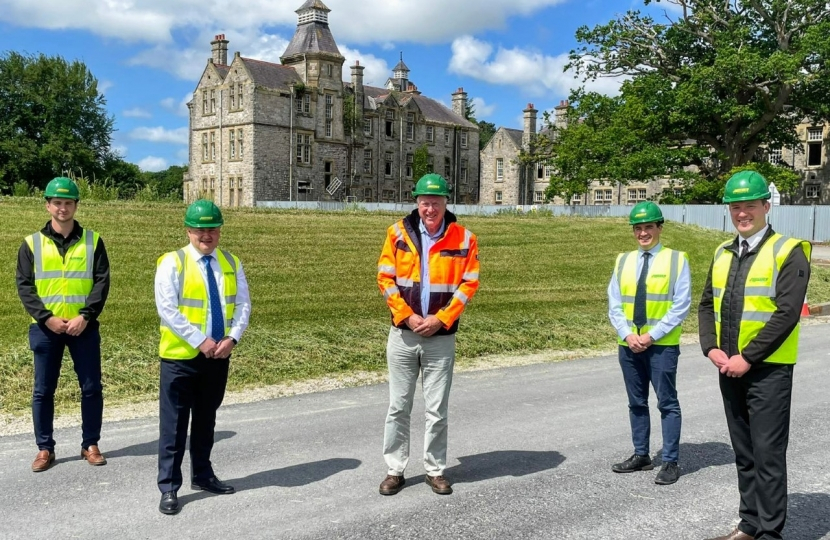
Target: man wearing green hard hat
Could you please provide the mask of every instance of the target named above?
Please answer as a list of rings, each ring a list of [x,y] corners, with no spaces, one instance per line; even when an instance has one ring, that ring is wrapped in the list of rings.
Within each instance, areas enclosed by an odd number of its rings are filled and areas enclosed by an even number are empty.
[[[739,523],[733,531],[717,540],[781,539],[785,523],[787,508],[787,483],[786,450],[788,446],[793,369],[797,358],[800,315],[810,276],[811,246],[809,242],[777,234],[767,223],[771,195],[766,178],[754,171],[742,171],[731,176],[725,186],[723,201],[727,206],[738,236],[723,243],[716,249],[699,306],[699,332],[702,351],[719,371],[719,383],[732,445],[735,452],[740,496]]]
[[[218,248],[223,218],[221,211],[211,200],[197,200],[187,208],[184,221],[189,244],[158,259],[155,281],[155,295],[157,310],[161,320],[159,353],[160,359],[160,428],[157,484],[162,495],[158,510],[165,514],[176,514],[180,510],[177,494],[183,482],[181,469],[190,418],[191,489],[206,491],[217,494],[233,494],[235,489],[217,478],[210,460],[213,445],[216,413],[224,397],[231,353],[248,325],[251,306],[247,281],[239,258],[227,251]]]
[[[681,410],[677,395],[676,378],[680,350],[681,324],[688,315],[691,303],[691,280],[687,254],[664,247],[660,241],[664,220],[661,210],[654,202],[647,201],[636,204],[629,214],[629,222],[639,249],[618,255],[608,288],[609,318],[618,336],[618,354],[629,402],[629,414],[634,452],[626,461],[612,465],[612,470],[617,473],[629,473],[654,469],[650,453],[649,382],[657,394],[657,407],[661,414],[662,438],[662,465],[654,480],[657,485],[675,484],[681,474],[678,465],[681,428]]]
[[[413,192],[418,207],[408,216],[389,227],[378,265],[377,282],[391,312],[392,323],[387,342],[390,403],[385,425],[383,452],[388,474],[378,488],[381,495],[395,495],[405,484],[404,473],[410,456],[410,418],[418,376],[421,371],[426,417],[425,441],[423,458],[427,483],[435,493],[445,495],[452,493],[450,481],[444,475],[447,451],[448,403],[455,357],[455,336],[462,312],[479,287],[479,268],[477,240],[474,234],[457,223],[456,216],[446,209],[450,190],[445,178],[431,172],[418,180]]]
[[[92,465],[105,465],[106,460],[98,448],[102,424],[103,404],[99,318],[106,302],[110,286],[110,265],[104,244],[98,233],[82,227],[74,218],[78,207],[79,190],[70,178],[58,177],[50,181],[45,189],[46,209],[52,217],[40,231],[26,237],[19,250],[16,277],[18,294],[32,322],[29,328],[29,343],[34,355],[34,382],[32,405],[35,436],[39,451],[32,465],[33,472],[43,472],[53,465],[55,458],[53,432],[54,400],[65,348],[69,349],[81,392],[82,439],[80,456]]]

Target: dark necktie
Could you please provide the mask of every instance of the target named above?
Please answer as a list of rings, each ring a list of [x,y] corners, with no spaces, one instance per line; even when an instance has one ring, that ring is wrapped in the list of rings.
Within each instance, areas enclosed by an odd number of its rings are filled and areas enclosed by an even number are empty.
[[[643,252],[643,262],[641,271],[639,277],[635,296],[633,321],[638,330],[647,325],[646,302],[647,297],[646,282],[648,271],[648,265],[651,254],[648,252]]]
[[[210,307],[211,317],[211,327],[210,337],[217,342],[224,337],[224,320],[218,286],[213,272],[210,265],[210,261],[211,257],[206,255],[202,257],[201,261],[203,262],[207,277]]]
[[[743,240],[741,243],[741,250],[740,255],[741,257],[745,257],[749,250],[749,245],[747,240]]]

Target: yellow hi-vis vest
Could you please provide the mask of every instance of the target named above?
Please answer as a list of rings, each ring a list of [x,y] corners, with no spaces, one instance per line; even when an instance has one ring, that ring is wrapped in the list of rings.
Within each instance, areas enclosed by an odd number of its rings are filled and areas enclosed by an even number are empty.
[[[203,333],[207,333],[209,296],[205,281],[198,266],[199,262],[190,255],[189,250],[182,249],[165,254],[157,260],[159,265],[166,257],[174,257],[178,274],[179,289],[178,308],[191,324],[198,326]],[[233,320],[237,290],[236,272],[239,265],[239,258],[226,251],[217,249],[216,256],[223,274],[225,308],[224,312],[225,336],[229,331]],[[192,347],[169,327],[162,322],[160,329],[161,334],[159,352],[161,358],[175,360],[186,360],[195,358],[199,353],[198,349]]]
[[[648,274],[646,282],[646,306],[647,324],[640,329],[640,334],[648,332],[669,312],[673,303],[673,296],[677,280],[681,270],[688,262],[687,253],[663,248],[649,262]],[[633,321],[634,313],[634,305],[638,281],[637,266],[639,251],[632,251],[618,255],[616,265],[616,275],[620,288],[623,311],[633,334],[639,334]],[[679,345],[682,326],[678,325],[654,343],[658,345]],[[625,340],[619,339],[619,344],[627,346]]]
[[[75,318],[84,306],[93,287],[93,265],[94,253],[100,236],[93,231],[84,229],[80,240],[67,250],[65,257],[61,257],[57,246],[53,240],[39,232],[25,238],[26,243],[32,251],[34,258],[35,287],[38,295],[48,310],[56,317],[67,319]]]
[[[738,350],[742,351],[758,334],[770,319],[777,308],[775,300],[778,275],[786,259],[796,247],[801,246],[808,260],[811,258],[811,246],[809,242],[784,236],[776,233],[767,239],[757,254],[747,275],[744,291],[744,305],[739,328],[738,343]],[[712,285],[716,332],[719,348],[721,345],[721,329],[722,319],[721,310],[727,282],[734,255],[724,249],[734,241],[730,240],[720,245],[716,250],[712,270]],[[796,360],[800,327],[800,322],[777,350],[770,355],[764,362],[778,364],[795,364]]]

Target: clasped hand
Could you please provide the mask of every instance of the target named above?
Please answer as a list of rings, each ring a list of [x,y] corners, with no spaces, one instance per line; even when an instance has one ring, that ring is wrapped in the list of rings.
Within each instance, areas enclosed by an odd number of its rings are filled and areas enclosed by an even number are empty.
[[[654,343],[654,342],[649,333],[638,335],[632,333],[626,336],[625,340],[632,352],[637,353],[643,352]]]
[[[740,354],[729,357],[722,349],[713,349],[709,352],[708,357],[713,364],[718,368],[720,373],[729,377],[737,378],[742,376],[750,369],[751,365]]]
[[[227,336],[218,342],[208,337],[202,343],[199,347],[199,350],[204,354],[206,358],[213,358],[224,359],[229,358],[231,352],[235,345],[234,341]]]
[[[405,320],[408,327],[414,332],[424,337],[429,337],[436,333],[440,328],[444,326],[443,322],[438,319],[435,315],[429,315],[424,318],[417,314],[413,314]]]

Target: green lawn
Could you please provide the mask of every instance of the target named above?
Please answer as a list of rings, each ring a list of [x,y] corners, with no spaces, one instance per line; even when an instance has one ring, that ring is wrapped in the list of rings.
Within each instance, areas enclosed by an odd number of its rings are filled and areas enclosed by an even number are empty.
[[[385,340],[389,325],[388,311],[375,283],[376,263],[387,226],[399,217],[391,214],[302,212],[240,209],[226,211],[221,245],[241,257],[252,290],[252,323],[234,354],[229,388],[238,389],[358,370],[375,371],[385,369]],[[458,337],[459,362],[488,354],[528,352],[549,349],[609,348],[615,337],[606,316],[606,287],[617,252],[635,248],[630,229],[622,219],[582,219],[535,216],[460,217],[479,238],[482,287],[464,315]],[[102,233],[112,264],[112,290],[102,321],[105,398],[108,404],[152,398],[157,395],[157,356],[158,322],[153,299],[153,278],[158,255],[184,246],[183,205],[123,202],[103,203],[82,203],[76,218],[84,225]],[[32,361],[26,338],[28,319],[17,298],[14,282],[16,254],[24,236],[42,227],[48,217],[41,200],[4,198],[0,200],[0,265],[6,286],[0,288],[0,331],[8,341],[0,355],[0,411],[20,414],[29,408],[32,379]],[[668,223],[663,236],[666,245],[689,252],[694,284],[693,299],[698,300],[714,246],[726,236],[701,229]],[[57,403],[63,412],[77,408],[78,390],[69,361],[64,367]],[[809,292],[811,302],[830,301],[830,270],[816,268]],[[694,308],[683,329],[695,333],[697,324]]]

